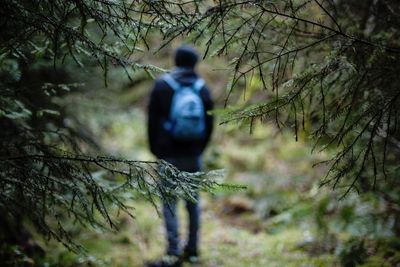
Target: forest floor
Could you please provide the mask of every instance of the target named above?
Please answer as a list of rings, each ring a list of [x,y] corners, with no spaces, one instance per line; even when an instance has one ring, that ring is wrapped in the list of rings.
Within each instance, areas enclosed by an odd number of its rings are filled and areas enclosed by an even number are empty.
[[[193,265],[187,264],[183,266],[201,266],[214,267],[225,266],[229,267],[250,266],[270,267],[279,266],[339,266],[333,255],[316,253],[315,256],[312,251],[303,250],[310,239],[310,229],[306,229],[306,224],[290,227],[275,233],[269,233],[263,229],[263,222],[258,219],[247,206],[246,199],[234,198],[215,199],[209,195],[203,194],[202,199],[201,263]],[[154,260],[162,256],[165,248],[165,238],[162,218],[157,213],[154,207],[144,202],[138,202],[135,209],[135,220],[123,214],[120,220],[120,229],[118,233],[88,232],[82,232],[79,236],[79,240],[88,250],[88,256],[79,257],[64,250],[55,249],[50,261],[65,266],[106,266],[127,267],[144,266],[147,260]],[[187,223],[183,202],[179,203],[179,213],[181,225],[181,236],[184,237]]]
[[[316,221],[320,217],[318,211],[325,215],[326,207],[325,203],[329,203],[330,193],[325,190],[318,190],[318,181],[322,173],[320,169],[311,167],[313,163],[321,159],[319,155],[312,155],[309,147],[302,142],[295,142],[291,133],[280,134],[271,126],[256,127],[251,135],[230,127],[218,128],[204,158],[205,170],[225,169],[225,182],[244,185],[247,189],[237,192],[228,192],[202,193],[201,206],[202,210],[201,241],[200,249],[201,263],[193,266],[215,267],[219,266],[234,267],[282,267],[289,266],[312,267],[339,266],[333,246],[324,247],[326,242],[321,245],[320,240],[326,240],[327,236],[317,230]],[[119,218],[119,232],[108,232],[71,226],[77,239],[87,250],[87,255],[83,256],[74,254],[55,242],[47,244],[47,266],[60,266],[65,267],[92,266],[135,267],[143,266],[148,261],[160,258],[165,253],[165,241],[164,226],[162,218],[151,204],[140,198],[127,204],[133,206],[134,219],[122,214]],[[142,159],[150,158],[144,125],[145,118],[142,112],[135,110],[130,115],[112,116],[108,129],[102,132],[100,139],[110,151],[131,159],[137,158]],[[181,236],[184,238],[187,220],[182,200],[179,205]]]

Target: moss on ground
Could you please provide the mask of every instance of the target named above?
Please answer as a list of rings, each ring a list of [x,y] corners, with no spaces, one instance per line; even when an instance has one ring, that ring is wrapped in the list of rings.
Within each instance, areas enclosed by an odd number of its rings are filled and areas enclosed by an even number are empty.
[[[299,227],[291,227],[274,234],[270,234],[265,231],[249,231],[244,225],[240,226],[230,223],[231,218],[222,215],[220,209],[215,209],[211,198],[207,195],[203,195],[202,201],[201,262],[198,266],[226,266],[233,267],[252,266],[259,267],[272,266],[338,266],[336,261],[332,255],[326,254],[314,256],[307,252],[301,250],[298,245],[306,239],[307,230]],[[57,245],[49,246],[47,262],[50,266],[108,266],[123,267],[128,266],[132,267],[144,265],[146,261],[156,259],[163,255],[165,244],[163,222],[153,207],[146,202],[137,202],[135,212],[136,219],[132,219],[126,216],[120,218],[121,227],[119,233],[107,233],[90,231],[80,235],[78,239],[87,249],[90,256],[80,256],[67,252]],[[181,236],[185,236],[186,222],[184,207],[180,203],[179,208],[179,214],[181,218]]]

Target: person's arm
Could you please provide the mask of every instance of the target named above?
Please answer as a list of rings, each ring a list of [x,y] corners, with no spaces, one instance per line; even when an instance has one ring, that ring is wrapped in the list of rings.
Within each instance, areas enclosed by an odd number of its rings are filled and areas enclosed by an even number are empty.
[[[158,83],[156,81],[151,92],[150,98],[148,106],[148,138],[149,142],[150,150],[155,156],[159,157],[158,133],[158,129],[160,122],[160,113],[159,106],[160,108],[159,101],[160,101],[159,94],[160,91],[158,87]]]
[[[206,124],[206,135],[203,144],[203,149],[201,150],[204,150],[211,138],[212,133],[214,124],[214,116],[208,113],[209,110],[210,112],[213,108],[214,104],[210,94],[209,90],[206,85],[201,91],[201,95],[203,100],[204,105],[206,114],[205,120]]]

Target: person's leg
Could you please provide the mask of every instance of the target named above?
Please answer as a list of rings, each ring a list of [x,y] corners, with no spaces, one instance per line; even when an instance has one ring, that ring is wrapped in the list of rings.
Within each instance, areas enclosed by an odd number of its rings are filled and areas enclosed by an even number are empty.
[[[169,201],[163,201],[163,214],[165,223],[167,238],[168,245],[167,250],[167,254],[172,255],[180,255],[179,244],[178,219],[176,210],[177,202],[176,198],[170,198]]]
[[[192,261],[192,256],[197,256],[198,250],[198,240],[200,224],[200,218],[199,197],[197,193],[194,197],[197,201],[194,203],[186,200],[186,208],[189,216],[189,221],[188,238],[187,243],[185,249],[185,256],[186,260]],[[192,172],[196,172],[201,170],[201,162],[200,157],[193,157],[195,158],[190,158],[168,159],[167,161],[175,166],[179,169],[183,171]],[[171,229],[174,227],[176,235],[172,235],[171,236],[171,239],[176,241],[169,242],[169,247],[168,252],[175,250],[176,247],[179,252],[178,242],[179,244],[178,229],[178,220],[176,216],[176,199],[175,202],[175,206],[169,210],[174,210],[174,220],[168,220],[169,221],[174,221],[175,223],[171,225]],[[168,216],[172,215],[171,212],[164,215],[167,223]],[[168,232],[168,240],[170,240],[170,235]],[[196,259],[195,258],[193,261],[194,263]],[[174,236],[177,238],[172,238]]]
[[[185,253],[189,254],[190,255],[197,256],[198,246],[199,233],[200,227],[200,205],[199,203],[200,199],[198,194],[195,196],[196,202],[186,201],[186,208],[188,212],[189,218],[188,240],[185,249]]]
[[[182,262],[180,257],[179,242],[178,225],[178,221],[176,211],[177,202],[176,198],[169,198],[168,201],[166,200],[163,201],[163,213],[166,231],[168,244],[166,254],[160,260],[147,262],[146,267],[182,267]]]

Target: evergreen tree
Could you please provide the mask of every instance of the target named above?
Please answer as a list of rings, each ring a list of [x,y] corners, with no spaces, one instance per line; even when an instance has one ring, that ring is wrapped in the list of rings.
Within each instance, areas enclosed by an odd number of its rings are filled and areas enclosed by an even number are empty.
[[[209,190],[216,185],[215,179],[205,179],[202,173],[191,174],[182,172],[165,162],[139,161],[102,156],[102,150],[81,125],[73,119],[55,99],[67,95],[70,90],[76,90],[80,85],[72,82],[73,68],[85,68],[96,64],[103,69],[105,83],[109,64],[116,64],[128,70],[134,69],[159,70],[155,67],[138,64],[129,60],[129,55],[135,51],[137,41],[144,40],[142,29],[147,24],[136,19],[132,14],[145,14],[144,5],[127,4],[123,1],[1,1],[0,20],[1,29],[0,44],[0,137],[0,180],[1,190],[0,197],[1,225],[0,238],[3,245],[0,258],[6,261],[8,244],[27,245],[29,234],[24,228],[25,221],[47,238],[54,238],[76,252],[80,248],[66,228],[68,221],[72,220],[85,227],[115,228],[114,210],[132,215],[132,209],[126,205],[125,192],[141,195],[155,205],[155,197],[167,198],[170,193],[190,199],[193,191]],[[158,177],[173,181],[174,187],[165,187]]]
[[[64,67],[72,61],[80,67],[95,63],[103,68],[105,79],[110,65],[115,64],[129,70],[145,69],[148,73],[161,70],[155,66],[145,65],[130,61],[130,56],[142,48],[150,49],[147,39],[153,33],[163,40],[159,50],[183,35],[205,47],[205,57],[228,56],[232,77],[227,89],[226,104],[245,93],[249,84],[256,82],[260,85],[260,96],[249,106],[227,111],[225,122],[247,121],[250,128],[255,120],[274,121],[278,127],[293,127],[296,138],[306,138],[313,142],[316,150],[327,149],[336,153],[327,163],[331,168],[322,182],[342,190],[345,197],[352,189],[361,192],[373,192],[384,199],[389,205],[398,203],[400,187],[398,183],[400,150],[399,109],[399,85],[400,33],[399,6],[395,0],[362,1],[320,0],[250,1],[114,1],[104,0],[32,1],[2,0],[0,13],[1,107],[1,180],[0,207],[6,224],[23,217],[34,223],[38,230],[70,245],[71,241],[63,227],[61,213],[68,211],[82,224],[97,224],[92,212],[96,209],[109,224],[113,225],[105,202],[112,202],[125,211],[125,203],[113,193],[126,188],[143,189],[149,199],[154,194],[162,195],[165,189],[153,178],[159,174],[156,162],[141,162],[105,157],[92,157],[85,154],[80,144],[82,140],[93,144],[87,136],[66,125],[62,108],[51,101],[53,95],[61,96],[77,85],[68,83]],[[121,187],[104,186],[91,174],[98,168],[107,170],[110,174],[125,177]],[[181,183],[178,191],[184,195],[191,190],[190,183]],[[169,165],[168,170],[185,179],[197,179],[180,173]],[[200,188],[209,188],[214,183],[201,180]],[[395,229],[399,233],[399,214],[395,211]],[[47,66],[40,76],[36,70]],[[50,226],[48,218],[59,222]]]

